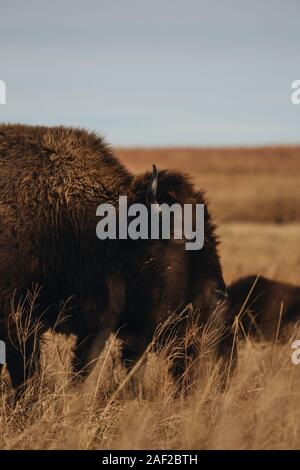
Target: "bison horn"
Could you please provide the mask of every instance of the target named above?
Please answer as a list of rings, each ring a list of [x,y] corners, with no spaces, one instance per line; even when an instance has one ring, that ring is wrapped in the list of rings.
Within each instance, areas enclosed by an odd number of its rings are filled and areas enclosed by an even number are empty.
[[[147,189],[146,198],[148,204],[158,204],[157,200],[158,180],[158,171],[155,165],[156,164],[153,164],[153,168],[151,176],[150,182]]]

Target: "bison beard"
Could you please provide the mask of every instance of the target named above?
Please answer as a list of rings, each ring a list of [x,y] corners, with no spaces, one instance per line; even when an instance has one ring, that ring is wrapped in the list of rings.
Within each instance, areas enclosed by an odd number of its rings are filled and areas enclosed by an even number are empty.
[[[208,320],[225,289],[217,248],[214,226],[206,207],[205,212],[205,246],[199,251],[186,251],[184,241],[172,240],[99,240],[96,236],[96,207],[102,203],[118,204],[119,195],[126,195],[130,203],[147,202],[199,204],[205,203],[203,193],[195,191],[186,175],[165,170],[158,175],[154,172],[135,177],[128,172],[99,137],[84,130],[60,127],[51,128],[16,125],[0,125],[0,208],[1,218],[0,241],[0,338],[5,340],[7,348],[7,366],[14,388],[20,393],[37,369],[39,361],[40,337],[48,329],[69,335],[74,334],[77,339],[74,352],[73,369],[77,377],[83,377],[90,372],[110,333],[114,333],[123,340],[122,357],[127,368],[131,368],[145,351],[157,327],[172,314],[179,314],[186,304],[192,304],[198,311],[197,320],[199,324]],[[232,357],[232,335],[225,302],[218,315],[218,323],[223,331],[216,352],[225,358]],[[179,379],[185,370],[186,356],[173,363],[173,372]],[[177,330],[178,336],[183,337],[189,318],[180,318]],[[18,321],[25,332],[22,349],[19,345]],[[184,353],[192,361],[195,357],[195,348],[191,347]],[[61,302],[65,302],[66,316],[60,318]],[[32,295],[35,296],[35,307],[31,309]]]

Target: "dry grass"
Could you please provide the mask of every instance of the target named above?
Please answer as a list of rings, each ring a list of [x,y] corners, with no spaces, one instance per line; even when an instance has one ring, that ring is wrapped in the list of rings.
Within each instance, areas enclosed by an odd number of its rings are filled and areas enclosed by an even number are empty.
[[[167,372],[166,357],[150,355],[145,378],[145,388],[143,394],[134,393],[131,386],[124,381],[125,375],[113,352],[116,352],[116,343],[111,341],[96,370],[84,385],[73,388],[68,385],[68,360],[71,344],[60,337],[52,337],[48,335],[46,351],[41,375],[34,385],[34,401],[30,395],[24,398],[14,410],[6,399],[9,388],[3,385],[0,415],[1,435],[0,447],[4,449],[242,449],[296,449],[300,447],[300,412],[298,404],[300,397],[300,372],[291,362],[291,351],[289,345],[257,344],[248,341],[240,346],[240,357],[238,369],[229,389],[222,393],[219,388],[218,367],[214,362],[207,361],[200,380],[190,396],[174,398],[171,392],[173,384]]]
[[[37,379],[32,390],[35,400],[29,395],[14,409],[9,405],[12,392],[7,374],[5,374],[0,395],[0,448],[7,449],[254,449],[300,449],[300,366],[292,365],[290,344],[256,343],[247,340],[239,344],[239,364],[229,388],[224,393],[219,390],[218,364],[205,356],[210,341],[201,336],[201,373],[191,395],[174,398],[172,391],[174,385],[167,371],[171,351],[164,351],[159,357],[149,353],[143,394],[134,392],[119,362],[117,343],[112,340],[103,354],[95,371],[85,384],[76,388],[69,386],[68,375],[71,341],[58,336],[47,335],[41,375]],[[139,170],[150,167],[153,161],[161,167],[179,168],[192,173],[197,183],[207,188],[213,211],[221,223],[219,231],[222,241],[220,248],[226,281],[230,282],[237,277],[253,272],[300,284],[300,207],[299,200],[300,148],[271,148],[267,149],[207,150],[172,149],[164,150],[121,150],[121,156],[133,170]],[[295,329],[292,337],[298,337]]]

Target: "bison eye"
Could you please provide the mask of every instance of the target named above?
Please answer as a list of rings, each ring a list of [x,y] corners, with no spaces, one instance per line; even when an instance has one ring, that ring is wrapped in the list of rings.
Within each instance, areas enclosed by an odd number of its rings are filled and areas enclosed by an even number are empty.
[[[214,289],[214,291],[216,295],[218,301],[223,301],[227,299],[228,298],[228,294],[226,290],[216,289]]]

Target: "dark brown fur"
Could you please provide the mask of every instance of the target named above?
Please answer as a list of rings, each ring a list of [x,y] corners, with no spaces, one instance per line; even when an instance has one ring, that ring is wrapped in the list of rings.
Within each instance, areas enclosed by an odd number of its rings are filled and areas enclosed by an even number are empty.
[[[61,127],[35,127],[19,125],[0,125],[0,132],[0,338],[7,342],[7,365],[14,388],[20,389],[36,370],[39,353],[39,340],[36,345],[33,360],[24,366],[24,358],[15,346],[17,334],[16,320],[12,315],[12,298],[15,306],[21,303],[24,311],[22,323],[40,321],[39,336],[49,328],[62,333],[77,335],[73,364],[74,371],[81,376],[87,375],[111,331],[124,340],[123,359],[130,368],[143,353],[151,340],[156,327],[172,313],[181,311],[185,305],[191,303],[201,310],[201,319],[207,320],[219,299],[214,289],[225,290],[213,226],[207,208],[205,215],[205,245],[201,251],[186,251],[183,242],[159,240],[118,240],[100,241],[96,236],[96,208],[101,203],[108,202],[117,205],[119,195],[127,195],[130,202],[144,202],[151,173],[135,177],[127,171],[98,136],[83,130]],[[162,171],[159,175],[158,202],[204,203],[203,193],[195,191],[188,178],[178,172]],[[227,332],[219,344],[218,353],[227,356],[231,346],[231,335],[225,307],[219,313],[220,324]],[[37,305],[30,318],[28,291],[32,291],[33,286],[39,286]],[[33,355],[33,336],[28,336],[24,351],[27,359]],[[172,371],[178,375],[184,370],[183,361],[177,360]],[[58,317],[62,301],[67,302],[65,316],[62,322]],[[182,335],[187,324],[181,322],[177,332]],[[189,350],[192,358],[195,351]]]
[[[268,340],[275,340],[277,332],[278,326],[280,326],[279,334],[284,331],[284,327],[293,322],[299,321],[300,317],[300,288],[289,284],[280,282],[263,277],[258,278],[255,274],[237,280],[228,287],[228,293],[230,308],[233,315],[238,315],[242,308],[249,294],[251,293],[240,316],[242,326],[246,334],[248,334]]]

